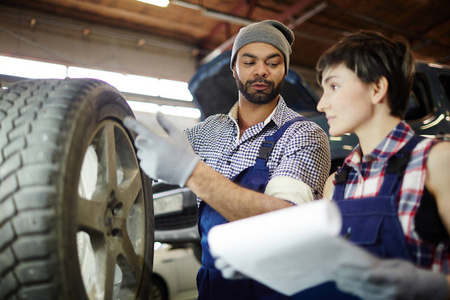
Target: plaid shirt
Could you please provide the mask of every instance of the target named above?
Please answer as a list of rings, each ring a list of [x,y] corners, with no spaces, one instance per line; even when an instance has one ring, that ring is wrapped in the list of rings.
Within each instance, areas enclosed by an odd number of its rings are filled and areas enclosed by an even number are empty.
[[[416,264],[421,266],[448,274],[450,261],[449,245],[445,244],[433,245],[422,240],[415,229],[415,216],[419,207],[425,184],[426,170],[426,158],[431,148],[436,141],[429,139],[425,139],[417,145],[411,154],[410,160],[406,168],[397,201],[398,205],[398,216],[409,247],[413,258]],[[414,133],[411,127],[403,121],[399,123],[387,137],[376,147],[372,153],[361,157],[362,153],[359,144],[355,149],[343,162],[352,168],[346,184],[344,198],[351,198],[350,199],[376,196],[382,184],[388,159],[398,151],[410,140]],[[425,261],[431,261],[432,265],[426,265]]]
[[[218,114],[209,117],[204,121],[199,123],[184,131],[191,144],[194,150],[204,162],[227,178],[231,179],[245,169],[254,165],[259,152],[260,146],[265,137],[273,134],[287,121],[300,115],[286,106],[285,101],[280,97],[279,103],[269,118],[264,122],[259,123],[247,129],[241,138],[239,138],[239,127],[236,119],[238,104],[233,107],[228,115]],[[289,127],[274,147],[267,164],[270,170],[269,180],[275,177],[287,176],[302,181],[311,187],[312,193],[315,199],[321,198],[324,184],[329,174],[330,162],[330,154],[329,145],[326,133],[315,123],[310,121],[298,121]]]

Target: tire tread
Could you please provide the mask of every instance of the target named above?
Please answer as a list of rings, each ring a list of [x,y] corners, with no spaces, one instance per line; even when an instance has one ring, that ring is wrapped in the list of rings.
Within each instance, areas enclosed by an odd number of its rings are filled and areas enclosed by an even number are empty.
[[[6,89],[0,93],[0,263],[0,299],[54,299],[56,287],[59,281],[56,277],[55,266],[57,259],[55,255],[56,236],[55,229],[58,191],[54,185],[61,171],[56,158],[61,155],[60,144],[65,142],[61,133],[67,122],[65,117],[73,106],[75,89],[69,93],[54,91],[60,86],[62,81],[32,80],[15,84],[12,91]]]

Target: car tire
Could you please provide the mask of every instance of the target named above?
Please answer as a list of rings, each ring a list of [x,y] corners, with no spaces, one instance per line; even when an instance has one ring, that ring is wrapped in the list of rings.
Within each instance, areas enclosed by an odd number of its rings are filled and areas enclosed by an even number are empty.
[[[168,293],[167,288],[163,280],[158,277],[154,276],[152,280],[151,291],[151,300],[168,300]]]
[[[0,90],[0,299],[50,300],[55,299],[75,300],[86,299],[149,299],[152,272],[154,223],[151,190],[151,180],[141,173],[133,145],[134,135],[125,129],[122,122],[125,117],[134,115],[122,95],[113,87],[101,81],[90,79],[32,80],[17,83]]]

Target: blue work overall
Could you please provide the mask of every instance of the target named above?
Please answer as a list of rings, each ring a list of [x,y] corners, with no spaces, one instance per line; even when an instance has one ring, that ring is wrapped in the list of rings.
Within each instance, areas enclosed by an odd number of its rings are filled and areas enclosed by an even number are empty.
[[[399,258],[412,261],[401,225],[398,217],[397,200],[406,167],[413,149],[422,138],[418,136],[414,136],[403,148],[389,159],[382,185],[377,196],[354,199],[344,199],[345,186],[351,168],[345,165],[337,173],[333,199],[337,204],[341,212],[343,221],[341,236],[345,237],[353,243],[358,245],[380,258]],[[295,299],[359,299],[358,297],[339,291],[333,282],[329,282],[305,291],[294,296]]]
[[[227,223],[227,220],[206,203],[202,201],[199,208],[198,221],[202,247],[202,265],[197,276],[197,284],[199,292],[199,299],[222,300],[249,300],[256,299],[260,300],[291,299],[251,279],[230,280],[222,277],[221,271],[216,269],[214,265],[214,259],[210,253],[207,239],[207,235],[210,229],[216,225]],[[261,145],[259,154],[256,160],[255,165],[244,170],[231,180],[243,187],[259,192],[264,193],[270,174],[267,164],[270,154],[276,143],[290,125],[295,122],[304,120],[304,117],[297,117],[287,122],[271,136],[267,136]]]

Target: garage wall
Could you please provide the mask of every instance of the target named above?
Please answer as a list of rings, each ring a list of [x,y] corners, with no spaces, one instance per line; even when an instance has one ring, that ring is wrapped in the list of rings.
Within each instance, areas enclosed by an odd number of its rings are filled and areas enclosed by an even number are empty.
[[[50,17],[43,14],[0,6],[0,54],[31,58],[46,61],[92,68],[98,68],[111,71],[183,81],[188,81],[196,71],[196,64],[193,54],[196,50],[191,46],[172,40],[167,40],[152,36],[140,34],[136,32],[122,31],[107,27],[77,22],[70,19]]]
[[[65,18],[58,18],[35,12],[0,6],[0,55],[16,57],[95,69],[188,82],[196,71],[196,63],[194,55],[196,49],[191,46],[172,40],[141,34],[137,32],[122,31],[117,29],[80,22]],[[163,105],[194,107],[191,102],[178,101],[169,99],[127,95],[126,99],[155,103]],[[195,124],[199,120],[189,118],[168,116],[178,127],[183,128]],[[136,117],[149,125],[154,126],[154,115],[136,112]]]
[[[44,14],[0,5],[0,55],[31,59],[68,65],[153,77],[188,82],[195,73],[197,68],[195,56],[198,50],[194,46],[185,44],[177,41],[135,32],[119,30],[114,28],[76,21],[66,18],[58,18]],[[193,103],[160,98],[140,97],[134,100],[132,95],[128,95],[126,99],[157,103],[163,105],[194,107]],[[197,119],[169,116],[178,127],[183,128],[195,124]],[[295,66],[290,67],[312,84],[315,84],[315,72],[311,70],[300,69]],[[136,113],[137,118],[152,126],[154,122],[153,114]]]

